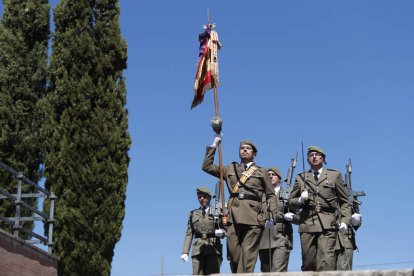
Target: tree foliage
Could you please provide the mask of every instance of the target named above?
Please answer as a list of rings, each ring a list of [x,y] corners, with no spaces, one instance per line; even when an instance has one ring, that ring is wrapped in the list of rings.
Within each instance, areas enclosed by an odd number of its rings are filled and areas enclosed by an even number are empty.
[[[42,163],[41,144],[39,136],[39,129],[42,121],[38,107],[41,97],[45,94],[48,57],[48,42],[50,34],[49,4],[47,0],[3,0],[4,10],[0,26],[0,120],[1,124],[0,133],[0,160],[18,170],[35,182],[39,180],[40,174],[39,168]],[[16,193],[16,182],[9,173],[2,170],[0,174],[0,186],[9,192]],[[0,214],[7,216],[14,216],[15,208],[10,202],[3,199],[0,203]],[[31,211],[24,209],[23,215],[32,215]],[[30,188],[26,187],[24,192],[28,192]],[[31,222],[27,227],[34,227]],[[27,203],[36,204],[32,201]]]
[[[55,225],[55,252],[61,259],[59,266],[59,275],[109,275],[116,242],[120,239],[122,223],[125,213],[125,199],[130,142],[126,106],[126,91],[123,74],[127,59],[126,46],[119,29],[119,4],[117,0],[61,0],[54,11],[55,32],[53,39],[50,66],[50,90],[42,107],[46,115],[42,133],[46,148],[45,165],[46,187],[57,194]]]

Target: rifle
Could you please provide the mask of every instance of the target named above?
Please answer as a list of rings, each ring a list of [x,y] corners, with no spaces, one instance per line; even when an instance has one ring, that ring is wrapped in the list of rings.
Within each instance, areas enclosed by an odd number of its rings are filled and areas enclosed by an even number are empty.
[[[214,206],[213,215],[215,226],[216,229],[220,229],[220,220],[222,216],[221,207],[221,201],[220,203],[221,198],[220,187],[221,189],[221,184],[219,181],[215,186],[215,192],[213,197],[214,199]]]
[[[360,196],[364,196],[366,195],[364,191],[356,191],[356,192],[352,190],[351,177],[352,170],[351,159],[348,159],[348,164],[347,162],[346,167],[345,181],[344,185],[345,187],[349,197],[349,201],[353,212],[355,212],[354,207],[354,203],[355,203],[361,206],[362,202],[358,200],[359,195]]]
[[[291,164],[288,170],[287,177],[284,181],[286,185],[286,189],[280,191],[282,191],[280,194],[280,198],[283,202],[284,206],[284,209],[288,209],[287,203],[291,192],[293,188],[292,184],[292,180],[295,167],[296,167],[297,159],[298,152],[296,151],[292,159],[291,160]]]
[[[305,164],[304,149],[303,140],[301,144],[302,152],[302,166],[303,174],[304,190],[307,190],[307,184],[306,177]]]

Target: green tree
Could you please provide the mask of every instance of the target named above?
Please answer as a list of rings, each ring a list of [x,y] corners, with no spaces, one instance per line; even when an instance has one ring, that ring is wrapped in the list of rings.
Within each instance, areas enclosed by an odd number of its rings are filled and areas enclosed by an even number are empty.
[[[126,105],[126,91],[123,74],[127,61],[126,46],[119,29],[119,18],[120,10],[118,0],[61,0],[54,11],[55,32],[53,39],[50,69],[51,89],[44,107],[47,116],[42,132],[46,146],[45,165],[46,187],[55,192],[58,198],[56,204],[55,243],[55,253],[61,258],[59,266],[59,275],[109,275],[115,246],[121,235],[122,223],[125,213],[125,196],[128,177],[127,173],[129,161],[128,151],[131,143],[128,131],[128,123]]]
[[[0,23],[0,121],[1,125],[0,132],[0,160],[19,171],[32,180],[38,182],[40,175],[40,165],[42,164],[41,143],[39,136],[39,130],[41,123],[41,119],[38,105],[41,98],[45,93],[47,72],[48,54],[48,44],[50,33],[50,7],[47,0],[3,0],[3,16]],[[12,179],[11,175],[0,169],[0,188],[16,194],[16,181]],[[8,200],[0,200],[0,215],[5,216],[14,216],[15,208]],[[31,211],[24,209],[23,216],[32,215]],[[36,204],[36,200],[25,200],[30,204]],[[26,227],[33,228],[33,223],[25,223]],[[25,186],[23,192],[32,191],[29,187]]]

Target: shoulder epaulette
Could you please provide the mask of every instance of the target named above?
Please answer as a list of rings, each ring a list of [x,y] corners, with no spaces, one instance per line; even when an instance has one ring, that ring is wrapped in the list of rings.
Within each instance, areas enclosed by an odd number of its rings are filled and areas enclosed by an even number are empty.
[[[198,209],[193,209],[195,210],[190,211],[189,216],[190,221],[191,220],[194,212],[195,211]]]
[[[333,171],[339,172],[337,171],[339,170],[335,169],[327,168],[329,169],[326,170]]]

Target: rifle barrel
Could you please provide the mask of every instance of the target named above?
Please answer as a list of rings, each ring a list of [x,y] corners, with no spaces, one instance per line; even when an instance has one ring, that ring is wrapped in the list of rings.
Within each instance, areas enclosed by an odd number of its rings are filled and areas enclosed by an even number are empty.
[[[353,192],[354,197],[362,196],[366,196],[365,192],[363,191],[356,191],[358,192]]]

